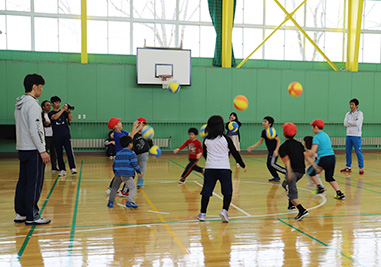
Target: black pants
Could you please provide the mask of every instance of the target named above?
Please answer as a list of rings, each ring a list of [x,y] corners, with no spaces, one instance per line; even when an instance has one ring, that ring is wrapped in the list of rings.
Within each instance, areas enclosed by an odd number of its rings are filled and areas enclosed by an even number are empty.
[[[44,172],[45,164],[43,164],[40,154],[37,150],[25,150],[23,151],[19,151],[20,168],[19,179],[16,187],[15,198],[15,212],[22,216],[26,216],[26,220],[29,221],[37,220],[40,218],[38,204],[44,180]]]
[[[63,158],[63,146],[65,149],[68,160],[69,165],[71,169],[76,167],[74,159],[74,156],[71,143],[71,139],[70,135],[68,136],[64,136],[54,135],[53,140],[54,138],[54,143],[56,151],[59,168],[61,170],[66,170],[65,164]]]
[[[193,159],[189,158],[189,162],[181,176],[184,180],[190,174],[192,170],[194,170],[198,172],[203,173],[203,168],[202,168],[197,165],[198,159]]]
[[[57,161],[56,152],[54,144],[53,137],[47,137],[46,135],[45,139],[46,145],[46,149],[47,153],[49,150],[51,165],[51,169],[54,170],[58,170],[57,167]]]
[[[274,178],[279,177],[278,172],[285,174],[286,173],[286,169],[283,167],[277,164],[276,163],[278,157],[273,157],[273,155],[274,151],[268,151],[267,163],[267,167],[269,171],[273,177]]]

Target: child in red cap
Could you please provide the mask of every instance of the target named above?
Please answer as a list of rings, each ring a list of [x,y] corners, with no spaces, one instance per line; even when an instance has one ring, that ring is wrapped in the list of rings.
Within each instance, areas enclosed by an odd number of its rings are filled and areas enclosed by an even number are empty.
[[[297,208],[299,212],[295,219],[299,221],[309,214],[307,210],[301,205],[298,199],[298,192],[296,184],[303,176],[305,172],[304,148],[303,144],[293,138],[297,132],[297,128],[295,124],[291,123],[284,123],[283,126],[283,135],[287,140],[280,146],[279,151],[279,155],[284,162],[286,167],[287,173],[286,171],[285,179],[282,184],[286,191],[289,200],[289,204],[288,209],[291,210]]]

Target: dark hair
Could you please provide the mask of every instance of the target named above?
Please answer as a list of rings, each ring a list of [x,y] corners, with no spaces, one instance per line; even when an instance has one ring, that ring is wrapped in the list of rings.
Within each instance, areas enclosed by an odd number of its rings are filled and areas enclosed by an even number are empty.
[[[41,103],[41,107],[42,107],[46,104],[45,103],[49,102],[49,100],[45,100]]]
[[[273,126],[274,120],[275,119],[270,116],[267,116],[263,118],[263,120],[267,120],[271,125],[272,126]]]
[[[224,122],[222,117],[218,115],[213,115],[208,119],[207,126],[205,130],[208,134],[206,137],[206,139],[214,139],[218,136],[220,136],[224,134]]]
[[[303,139],[303,140],[305,143],[307,149],[311,149],[312,145],[313,137],[311,136],[305,136]]]
[[[61,99],[57,96],[52,96],[50,100],[51,103],[57,102],[61,102]]]
[[[24,80],[24,84],[25,92],[27,93],[32,91],[33,84],[34,85],[45,85],[45,81],[41,75],[35,74],[29,74],[25,76]]]
[[[360,105],[359,104],[359,103],[358,99],[354,98],[355,99],[351,99],[349,103],[352,103],[352,101],[355,105],[356,106]]]
[[[188,134],[191,133],[195,133],[193,134],[198,135],[198,129],[191,127],[193,128],[189,128],[188,130]]]
[[[236,113],[234,112],[233,112],[228,116],[231,117],[229,116],[233,115],[237,118],[233,121],[238,121],[238,117]]]
[[[126,136],[121,137],[120,139],[120,143],[123,148],[129,147],[128,146],[131,142],[132,144],[132,139],[131,137],[126,135]]]
[[[108,137],[111,138],[111,134],[115,131],[111,131],[108,133]]]

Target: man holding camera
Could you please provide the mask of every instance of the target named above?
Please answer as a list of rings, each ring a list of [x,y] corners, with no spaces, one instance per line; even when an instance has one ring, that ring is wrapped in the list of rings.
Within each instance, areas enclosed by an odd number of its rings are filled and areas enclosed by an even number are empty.
[[[59,168],[60,170],[59,176],[66,176],[66,169],[65,164],[63,158],[63,148],[64,146],[67,155],[70,168],[72,174],[77,174],[77,172],[71,142],[71,138],[70,131],[68,125],[73,119],[71,112],[74,108],[67,104],[65,104],[60,110],[61,103],[61,99],[57,96],[52,96],[51,99],[51,103],[53,107],[53,111],[49,112],[49,117],[51,121],[53,130],[53,138],[55,146]]]

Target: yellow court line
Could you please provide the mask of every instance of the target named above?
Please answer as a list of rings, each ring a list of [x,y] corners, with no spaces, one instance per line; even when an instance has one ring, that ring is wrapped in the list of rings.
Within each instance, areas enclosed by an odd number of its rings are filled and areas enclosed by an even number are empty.
[[[185,247],[168,224],[164,224],[167,230],[183,252],[185,254],[189,254],[189,253]],[[142,189],[140,189],[140,191],[153,210],[159,212],[158,210],[151,201]],[[163,216],[159,213],[156,213],[156,214],[159,218],[161,222],[166,223],[166,221]]]

